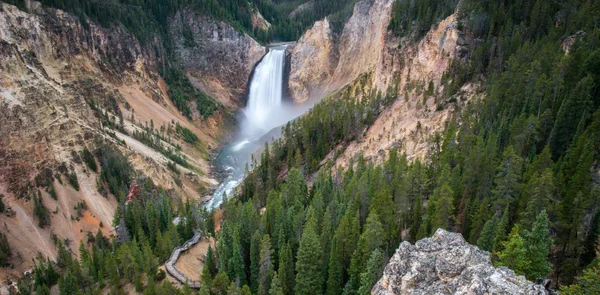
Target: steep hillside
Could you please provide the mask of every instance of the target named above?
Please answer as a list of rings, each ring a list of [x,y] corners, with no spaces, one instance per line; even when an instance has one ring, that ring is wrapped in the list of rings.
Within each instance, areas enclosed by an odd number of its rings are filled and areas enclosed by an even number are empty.
[[[252,71],[257,63],[266,52],[266,48],[248,36],[240,33],[226,23],[190,10],[185,10],[177,13],[172,17],[172,21],[169,26],[169,34],[173,40],[173,44],[176,58],[186,71],[191,81],[211,96],[219,100],[222,104],[231,108],[243,107],[245,103],[245,93]]]
[[[51,258],[56,258],[56,247],[52,240],[54,236],[71,242],[71,250],[76,253],[78,243],[90,232],[94,234],[100,229],[107,236],[113,234],[111,223],[118,203],[124,201],[124,194],[114,195],[106,190],[102,171],[104,164],[100,153],[106,146],[117,148],[135,168],[137,176],[146,175],[155,183],[186,198],[201,199],[209,188],[217,183],[210,174],[209,155],[221,144],[234,122],[230,112],[243,104],[242,95],[253,64],[264,54],[264,48],[246,35],[237,32],[230,26],[207,17],[190,21],[190,27],[211,33],[194,36],[194,42],[202,45],[199,54],[209,58],[194,64],[188,63],[188,56],[182,51],[176,51],[192,82],[198,81],[198,86],[221,102],[209,117],[201,113],[201,100],[184,101],[192,111],[188,117],[182,114],[169,95],[181,95],[181,86],[166,84],[159,74],[167,58],[159,35],[152,42],[141,45],[134,36],[119,26],[102,27],[90,22],[82,23],[72,15],[31,2],[29,13],[4,3],[0,4],[0,111],[3,119],[0,128],[0,193],[9,213],[0,217],[13,252],[11,261],[17,273],[32,267],[31,260],[39,252]],[[38,195],[51,214],[47,221],[41,223],[36,213]],[[235,80],[228,79],[222,68],[239,69]],[[82,202],[86,205],[83,214],[75,207]],[[217,58],[218,53],[230,54],[230,59]],[[100,169],[92,169],[89,162],[95,162]],[[37,226],[44,223],[50,226]]]
[[[384,38],[391,14],[392,0],[365,1],[358,2],[355,6],[352,14],[339,37],[335,35],[329,23],[328,19],[315,23],[312,29],[307,31],[293,49],[291,60],[290,87],[291,94],[295,102],[303,102],[310,99],[323,97],[338,90],[357,79],[360,75],[374,70],[381,61],[385,39]],[[313,51],[317,51],[323,62],[316,62],[309,57]],[[324,73],[319,75],[310,75],[304,73]]]
[[[454,109],[477,95],[477,86],[468,84],[462,92],[450,98],[444,98],[445,91],[442,79],[455,59],[464,59],[469,52],[473,37],[459,30],[455,13],[434,26],[420,39],[415,42],[406,37],[397,37],[393,31],[388,30],[392,12],[392,1],[359,1],[341,35],[337,36],[332,32],[327,19],[316,23],[298,42],[293,49],[291,58],[290,91],[294,100],[298,102],[325,97],[355,84],[362,75],[368,75],[368,80],[363,88],[382,91],[384,95],[390,91],[401,94],[399,98],[383,111],[367,131],[349,145],[342,154],[338,154],[335,166],[345,167],[360,154],[376,163],[381,163],[392,148],[399,148],[411,158],[424,158],[429,148],[428,140],[430,135],[444,128]]]

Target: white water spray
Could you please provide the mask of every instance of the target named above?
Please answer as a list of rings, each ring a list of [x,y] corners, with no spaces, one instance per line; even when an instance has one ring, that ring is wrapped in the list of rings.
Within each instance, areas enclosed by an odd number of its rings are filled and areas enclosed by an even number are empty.
[[[285,47],[271,49],[256,68],[251,82],[247,106],[244,110],[245,119],[241,127],[242,134],[246,140],[252,140],[263,135],[275,127],[279,126],[285,118],[281,117],[282,99],[282,92],[285,61]]]
[[[250,85],[247,105],[243,112],[244,116],[240,124],[240,132],[237,137],[238,139],[223,150],[217,160],[227,176],[213,193],[213,197],[204,205],[211,210],[221,205],[223,198],[229,197],[241,182],[244,176],[246,163],[250,161],[251,155],[266,141],[262,137],[274,128],[286,123],[297,116],[288,110],[294,109],[282,104],[282,94],[285,63],[285,55],[286,46],[279,46],[270,49],[255,69]]]

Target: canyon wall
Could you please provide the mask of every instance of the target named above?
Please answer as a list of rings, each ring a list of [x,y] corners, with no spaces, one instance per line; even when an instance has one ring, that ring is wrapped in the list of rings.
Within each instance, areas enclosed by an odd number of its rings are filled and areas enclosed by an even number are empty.
[[[361,0],[355,6],[352,15],[345,25],[341,34],[336,37],[327,19],[315,23],[313,27],[304,34],[293,49],[291,61],[292,65],[290,77],[290,86],[293,99],[297,102],[323,97],[342,88],[357,79],[361,74],[372,71],[381,62],[387,29],[390,19],[393,0]]]
[[[424,37],[418,40],[395,36],[388,28],[391,17],[393,0],[365,0],[357,2],[353,14],[346,24],[341,34],[337,37],[330,29],[327,19],[316,23],[298,42],[292,51],[290,81],[291,97],[298,103],[311,99],[318,99],[332,95],[361,83],[365,89],[379,90],[384,94],[390,90],[397,94],[393,104],[382,112],[373,125],[359,138],[348,145],[336,149],[335,167],[345,167],[361,153],[370,162],[380,163],[386,159],[390,149],[397,148],[406,153],[410,159],[425,158],[429,147],[428,138],[437,131],[442,130],[451,113],[467,101],[476,97],[478,92],[476,85],[468,85],[448,103],[444,95],[443,75],[449,68],[453,60],[465,58],[473,41],[469,34],[458,30],[455,13],[432,27]],[[430,94],[424,91],[431,82],[434,89]],[[366,77],[366,83],[357,81]]]
[[[243,107],[245,90],[254,67],[266,53],[266,48],[244,33],[237,32],[231,25],[226,23],[190,10],[185,10],[175,14],[169,26],[169,34],[172,39],[176,58],[187,72],[189,78],[197,86],[213,97],[217,99],[223,104],[230,107]]]
[[[14,269],[0,268],[0,276],[15,274],[32,267],[32,259],[39,253],[56,259],[56,248],[53,237],[67,241],[75,254],[80,240],[86,241],[87,233],[101,231],[107,236],[114,233],[111,225],[117,205],[117,197],[103,191],[99,173],[88,168],[80,156],[84,148],[93,151],[100,146],[109,146],[120,151],[137,172],[137,176],[148,176],[155,183],[185,198],[201,198],[206,190],[218,183],[211,175],[209,157],[227,135],[227,124],[232,124],[231,111],[244,104],[240,98],[253,66],[264,55],[264,48],[247,36],[236,32],[230,25],[207,18],[200,18],[188,26],[196,31],[198,50],[175,50],[192,81],[200,81],[199,88],[207,81],[206,91],[222,102],[222,107],[209,118],[187,118],[178,111],[168,95],[168,86],[159,74],[167,61],[163,41],[159,35],[151,36],[144,45],[121,26],[102,27],[90,22],[83,23],[76,17],[62,11],[41,6],[38,2],[30,2],[28,12],[11,5],[0,3],[0,154],[0,197],[10,210],[0,216],[0,222],[13,250],[12,262]],[[160,144],[166,149],[176,151],[187,160],[188,166],[179,165],[152,144],[136,138],[133,134],[145,132],[151,128],[161,135]],[[40,227],[34,213],[33,199],[39,196],[50,213],[50,226]],[[186,142],[176,126],[185,127],[199,138],[195,143]],[[85,202],[88,209],[78,212],[74,205]],[[175,48],[181,48],[180,40],[174,35]],[[71,183],[73,178],[77,180],[78,190]]]

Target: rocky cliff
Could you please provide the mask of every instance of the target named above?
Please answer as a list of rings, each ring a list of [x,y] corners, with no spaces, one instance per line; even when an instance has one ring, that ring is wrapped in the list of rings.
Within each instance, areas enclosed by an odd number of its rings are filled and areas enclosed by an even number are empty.
[[[297,102],[303,102],[309,99],[322,97],[340,89],[358,78],[361,74],[372,71],[381,61],[387,28],[390,18],[393,0],[362,0],[355,5],[352,16],[346,23],[339,37],[334,35],[327,19],[315,23],[313,27],[304,34],[294,48],[291,59],[292,65],[290,77],[290,86],[293,99]],[[318,75],[309,75],[304,73],[313,73]],[[311,54],[316,60],[311,60]]]
[[[305,33],[292,49],[290,60],[289,90],[294,101],[298,103],[302,103],[311,98],[319,97],[325,92],[337,65],[338,59],[337,46],[334,42],[333,37],[333,33],[327,18],[323,20],[316,22],[312,28]]]
[[[518,276],[511,270],[503,267],[495,268],[491,261],[489,253],[467,243],[460,234],[438,229],[432,238],[427,238],[417,241],[414,246],[407,242],[402,243],[385,268],[383,276],[373,288],[371,294],[375,295],[418,294],[475,294],[479,295],[488,294],[516,294],[539,295],[550,294],[543,286],[535,284],[527,280],[522,276]]]
[[[173,39],[176,57],[187,72],[190,79],[198,86],[211,96],[220,100],[225,106],[240,107],[244,105],[244,95],[247,83],[254,67],[266,53],[266,49],[246,34],[238,32],[228,24],[210,17],[202,15],[192,11],[181,11],[173,17],[169,27],[170,35]]]
[[[290,92],[295,102],[302,102],[308,99],[318,99],[335,93],[345,88],[351,88],[360,83],[364,89],[380,90],[383,94],[392,89],[397,95],[392,105],[382,112],[373,125],[361,136],[349,145],[336,149],[337,159],[333,167],[345,167],[361,153],[369,160],[376,163],[385,160],[391,148],[400,148],[411,159],[422,158],[427,154],[429,136],[442,128],[454,110],[477,95],[477,85],[469,85],[452,98],[445,97],[442,77],[449,68],[453,60],[465,58],[473,41],[468,33],[459,31],[455,15],[451,15],[436,25],[420,40],[396,37],[387,28],[391,18],[392,0],[364,0],[357,3],[340,36],[333,34],[326,19],[315,24],[298,42],[292,51],[290,81]],[[433,91],[425,92],[431,83]]]
[[[81,23],[79,19],[62,11],[44,7],[36,2],[30,2],[29,11],[22,11],[11,5],[0,2],[0,164],[0,196],[11,212],[0,216],[0,223],[12,249],[14,270],[0,269],[0,276],[4,278],[5,271],[17,273],[32,266],[32,258],[40,253],[53,259],[57,255],[52,235],[69,242],[75,254],[80,240],[85,240],[88,231],[95,234],[100,229],[106,236],[112,233],[111,224],[117,204],[116,196],[100,193],[102,184],[96,171],[91,171],[81,160],[81,152],[86,148],[93,152],[98,146],[109,145],[121,152],[139,174],[152,178],[153,182],[188,198],[201,198],[201,192],[217,183],[211,176],[208,153],[219,145],[226,132],[226,113],[243,103],[239,101],[223,101],[224,106],[211,117],[188,119],[177,110],[168,95],[168,86],[158,73],[165,62],[164,41],[157,35],[144,45],[120,26],[102,27],[90,22]],[[254,64],[264,53],[264,49],[249,37],[235,32],[231,26],[204,17],[188,25],[199,34],[195,45],[199,50],[177,51],[191,77],[203,82],[210,81],[221,88],[223,93],[242,93]],[[51,212],[50,227],[40,228],[34,215],[32,197],[41,196],[44,205]],[[133,133],[141,133],[151,128],[163,136],[151,144],[135,137]],[[175,126],[185,127],[199,138],[194,144],[185,141]],[[176,151],[187,160],[188,165],[175,165],[165,150]],[[88,209],[80,214],[74,207],[84,201]],[[75,189],[70,183],[74,175],[80,189]],[[161,152],[156,146],[157,141],[165,149]],[[223,73],[224,67],[235,71]],[[218,91],[209,92],[220,98]],[[232,94],[228,99],[240,99]]]

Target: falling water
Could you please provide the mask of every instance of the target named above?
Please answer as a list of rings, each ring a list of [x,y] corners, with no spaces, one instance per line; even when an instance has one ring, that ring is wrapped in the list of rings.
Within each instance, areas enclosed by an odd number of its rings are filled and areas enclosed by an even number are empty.
[[[226,175],[213,194],[212,199],[205,204],[206,208],[213,209],[219,206],[225,198],[231,195],[237,186],[241,183],[246,171],[246,166],[250,161],[253,153],[263,146],[265,142],[272,139],[265,135],[274,129],[301,115],[304,109],[283,102],[282,97],[283,79],[284,75],[286,46],[272,47],[255,69],[250,85],[247,105],[242,113],[243,117],[240,123],[240,130],[237,136],[237,140],[226,146],[216,159],[218,168]]]
[[[277,116],[282,104],[282,97],[283,75],[285,60],[285,48],[280,49],[273,49],[267,54],[256,68],[251,82],[249,94],[248,103],[244,111],[246,118],[246,123],[242,127],[242,133],[249,137],[259,136],[267,132],[271,129],[277,126],[277,122],[272,119]]]

